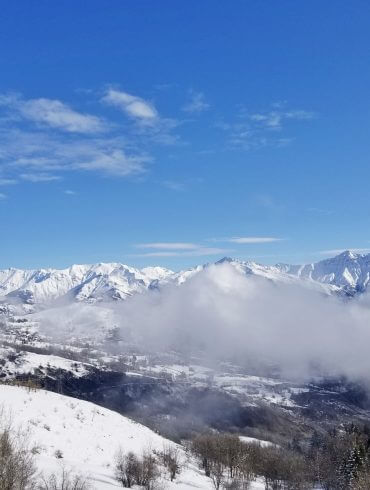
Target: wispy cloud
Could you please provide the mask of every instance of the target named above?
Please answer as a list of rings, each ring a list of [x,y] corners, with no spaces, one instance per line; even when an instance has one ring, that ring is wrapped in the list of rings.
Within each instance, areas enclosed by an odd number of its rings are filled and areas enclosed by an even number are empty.
[[[46,98],[26,99],[20,94],[0,95],[0,165],[2,170],[0,186],[23,180],[31,182],[46,182],[60,179],[63,172],[86,171],[120,177],[136,176],[144,174],[154,159],[153,155],[156,145],[172,145],[180,141],[174,130],[180,123],[173,119],[160,117],[153,104],[137,96],[111,88],[105,93],[102,100],[106,103],[117,107],[131,117],[121,122],[112,123],[105,119],[92,115],[78,112],[69,105],[59,100]]]
[[[0,178],[0,186],[4,186],[17,184],[18,181],[15,179],[4,178]]]
[[[283,109],[283,102],[281,107],[270,110],[255,112],[250,112],[244,109],[240,110],[236,118],[232,121],[228,121],[220,120],[215,123],[215,127],[222,130],[228,135],[229,143],[235,147],[241,147],[247,150],[263,148],[267,146],[282,147],[286,146],[292,142],[293,138],[282,133],[288,126],[288,122],[294,122],[307,121],[312,119],[317,116],[314,112],[303,110],[295,110]]]
[[[200,247],[193,250],[185,250],[173,251],[167,250],[161,251],[149,252],[141,254],[136,254],[136,256],[145,257],[177,257],[184,256],[191,257],[215,255],[226,255],[234,251],[230,249],[219,248],[205,247]]]
[[[224,255],[233,251],[229,249],[203,246],[203,245],[190,242],[153,242],[149,243],[138,244],[134,247],[141,249],[148,249],[152,251],[139,254],[135,254],[136,256],[147,257],[162,257],[195,256]]]
[[[47,173],[22,173],[21,175],[20,173],[20,178],[27,181],[35,183],[42,182],[49,182],[59,180],[61,179],[61,176],[49,174]]]
[[[148,249],[157,249],[178,250],[192,250],[197,249],[201,246],[196,244],[187,242],[153,242],[151,243],[146,243],[138,244],[137,243],[136,248]]]
[[[21,178],[34,182],[60,179],[59,173],[69,171],[93,171],[122,177],[140,174],[146,171],[146,165],[153,160],[149,155],[127,150],[125,142],[122,138],[115,137],[71,138],[45,132],[6,128],[0,131],[0,164],[10,172],[16,172],[20,170]]]
[[[83,133],[88,134],[100,132],[106,130],[105,123],[98,117],[93,115],[80,113],[73,109],[68,105],[59,100],[43,98],[25,100],[18,95],[2,95],[0,98],[0,105],[7,107],[12,110],[17,112],[18,116],[31,121],[72,133]]]
[[[283,238],[271,237],[232,237],[230,238],[224,240],[224,241],[232,243],[241,244],[258,244],[267,243],[278,242],[284,240]]]
[[[0,193],[0,200],[3,200],[7,198],[7,195],[3,193]]]
[[[189,98],[188,102],[183,106],[182,110],[189,113],[200,113],[205,111],[209,109],[211,105],[206,102],[204,94],[201,92],[190,91]]]
[[[161,117],[154,105],[150,102],[140,97],[117,89],[109,88],[101,99],[101,102],[116,107],[128,116],[135,123],[130,129],[131,134],[135,137],[139,138],[141,143],[145,142],[154,144],[165,145],[173,145],[179,142],[180,139],[178,135],[174,134],[174,129],[178,127],[180,123],[177,119]]]
[[[158,113],[153,104],[145,100],[140,97],[129,94],[129,93],[111,88],[109,88],[101,100],[106,104],[117,107],[129,116],[141,121],[142,122],[151,122],[158,118]]]
[[[313,112],[301,110],[283,111],[274,110],[269,112],[254,113],[249,115],[250,120],[261,125],[266,128],[278,130],[282,129],[283,123],[289,120],[308,120],[312,119],[315,115]]]
[[[73,196],[77,194],[75,191],[68,189],[67,188],[64,192],[64,194]]]

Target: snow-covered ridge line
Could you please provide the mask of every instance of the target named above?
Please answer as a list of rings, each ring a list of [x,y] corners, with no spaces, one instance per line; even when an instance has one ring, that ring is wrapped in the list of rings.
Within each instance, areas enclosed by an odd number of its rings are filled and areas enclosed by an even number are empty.
[[[181,284],[202,271],[209,265],[202,265],[186,270],[176,272],[160,267],[148,267],[140,269],[119,263],[99,263],[92,265],[74,265],[65,269],[38,269],[32,270],[12,269],[0,270],[0,297],[15,298],[23,303],[45,303],[63,298],[70,300],[93,302],[103,300],[121,300],[150,289],[157,288],[167,284]],[[235,259],[225,258],[217,262],[216,265],[227,262],[243,274],[259,276],[276,281],[290,281],[300,279],[314,283],[327,285],[352,293],[366,290],[370,280],[370,254],[365,255],[357,254],[347,251],[335,257],[310,264],[302,265],[278,264],[274,266],[268,266],[249,261],[240,261]]]
[[[148,289],[151,283],[156,280],[161,280],[174,272],[160,267],[148,267],[139,269],[118,263],[100,263],[93,265],[74,265],[65,269],[45,269],[25,270],[12,268],[0,271],[0,296],[15,297],[25,303],[40,303],[65,297],[79,301],[107,299],[123,299],[135,293]]]
[[[334,285],[341,288],[355,291],[363,291],[367,288],[370,278],[370,254],[359,254],[349,251],[345,251],[340,254],[332,258],[327,259],[314,263],[303,265],[278,264],[277,267],[283,272],[301,278],[308,279],[322,283]]]

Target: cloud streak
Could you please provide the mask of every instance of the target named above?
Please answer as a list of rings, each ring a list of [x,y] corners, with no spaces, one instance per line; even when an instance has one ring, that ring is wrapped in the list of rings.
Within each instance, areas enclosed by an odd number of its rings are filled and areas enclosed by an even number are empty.
[[[137,244],[136,246],[137,248],[148,249],[157,249],[178,250],[191,250],[198,249],[200,246],[196,244],[187,242],[153,242],[151,243],[147,243]]]
[[[271,237],[234,237],[224,240],[227,242],[241,244],[256,244],[269,243],[278,242],[284,240],[283,238]]]
[[[49,182],[59,180],[61,180],[61,176],[54,175],[45,173],[22,173],[21,175],[20,173],[20,178],[27,181],[35,183],[42,182]]]
[[[101,99],[103,103],[116,107],[131,117],[145,123],[152,122],[158,118],[158,113],[153,104],[145,100],[140,97],[129,94],[126,92],[110,88]]]
[[[233,251],[229,249],[212,247],[208,247],[198,244],[187,242],[152,242],[154,243],[137,244],[135,248],[152,250],[141,254],[135,254],[135,256],[146,257],[198,257],[212,255],[224,255]]]
[[[250,114],[249,119],[254,122],[259,124],[264,127],[270,129],[278,130],[282,129],[283,123],[290,120],[294,120],[298,121],[314,119],[315,115],[313,112],[301,110],[283,111],[279,111],[275,110],[273,111]]]
[[[94,115],[79,113],[66,104],[58,100],[44,98],[24,100],[18,95],[3,96],[0,96],[0,105],[4,106],[17,112],[20,117],[38,123],[72,133],[81,133],[88,134],[101,132],[106,129],[105,123],[101,119]]]

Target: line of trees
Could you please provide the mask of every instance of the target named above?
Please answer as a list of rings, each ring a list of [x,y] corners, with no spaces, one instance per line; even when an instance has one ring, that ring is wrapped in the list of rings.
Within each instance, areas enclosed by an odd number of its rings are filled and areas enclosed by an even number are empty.
[[[196,436],[190,444],[191,453],[197,458],[206,475],[212,480],[215,489],[245,489],[249,487],[251,481],[258,477],[263,478],[266,490],[303,490],[317,488],[328,490],[370,490],[370,431],[351,424],[322,434],[315,433],[310,441],[301,442],[295,441],[287,449],[274,445],[262,446],[257,443],[246,443],[241,441],[237,435],[208,433]]]

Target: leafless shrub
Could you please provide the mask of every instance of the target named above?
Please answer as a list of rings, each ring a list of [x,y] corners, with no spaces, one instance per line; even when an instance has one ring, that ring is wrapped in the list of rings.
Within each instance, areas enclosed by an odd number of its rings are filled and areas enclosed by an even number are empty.
[[[42,478],[42,481],[38,484],[37,489],[40,490],[90,490],[91,488],[88,481],[83,477],[81,475],[75,474],[72,471],[68,470],[63,466],[59,474],[52,473],[48,478]]]
[[[26,490],[34,488],[35,477],[36,469],[31,451],[28,447],[27,442],[23,436],[14,432],[9,428],[5,428],[0,434],[0,490]]]
[[[163,451],[159,453],[160,458],[163,465],[166,469],[168,471],[170,480],[173,481],[176,477],[181,471],[181,458],[179,448],[173,445],[168,444],[164,446]]]
[[[116,455],[115,474],[116,480],[120,482],[123,487],[130,488],[134,485],[138,485],[143,487],[147,490],[153,490],[156,482],[160,475],[160,474],[157,462],[153,454],[148,451],[143,453],[141,457],[137,457],[134,453],[130,452],[126,454],[120,449]]]

